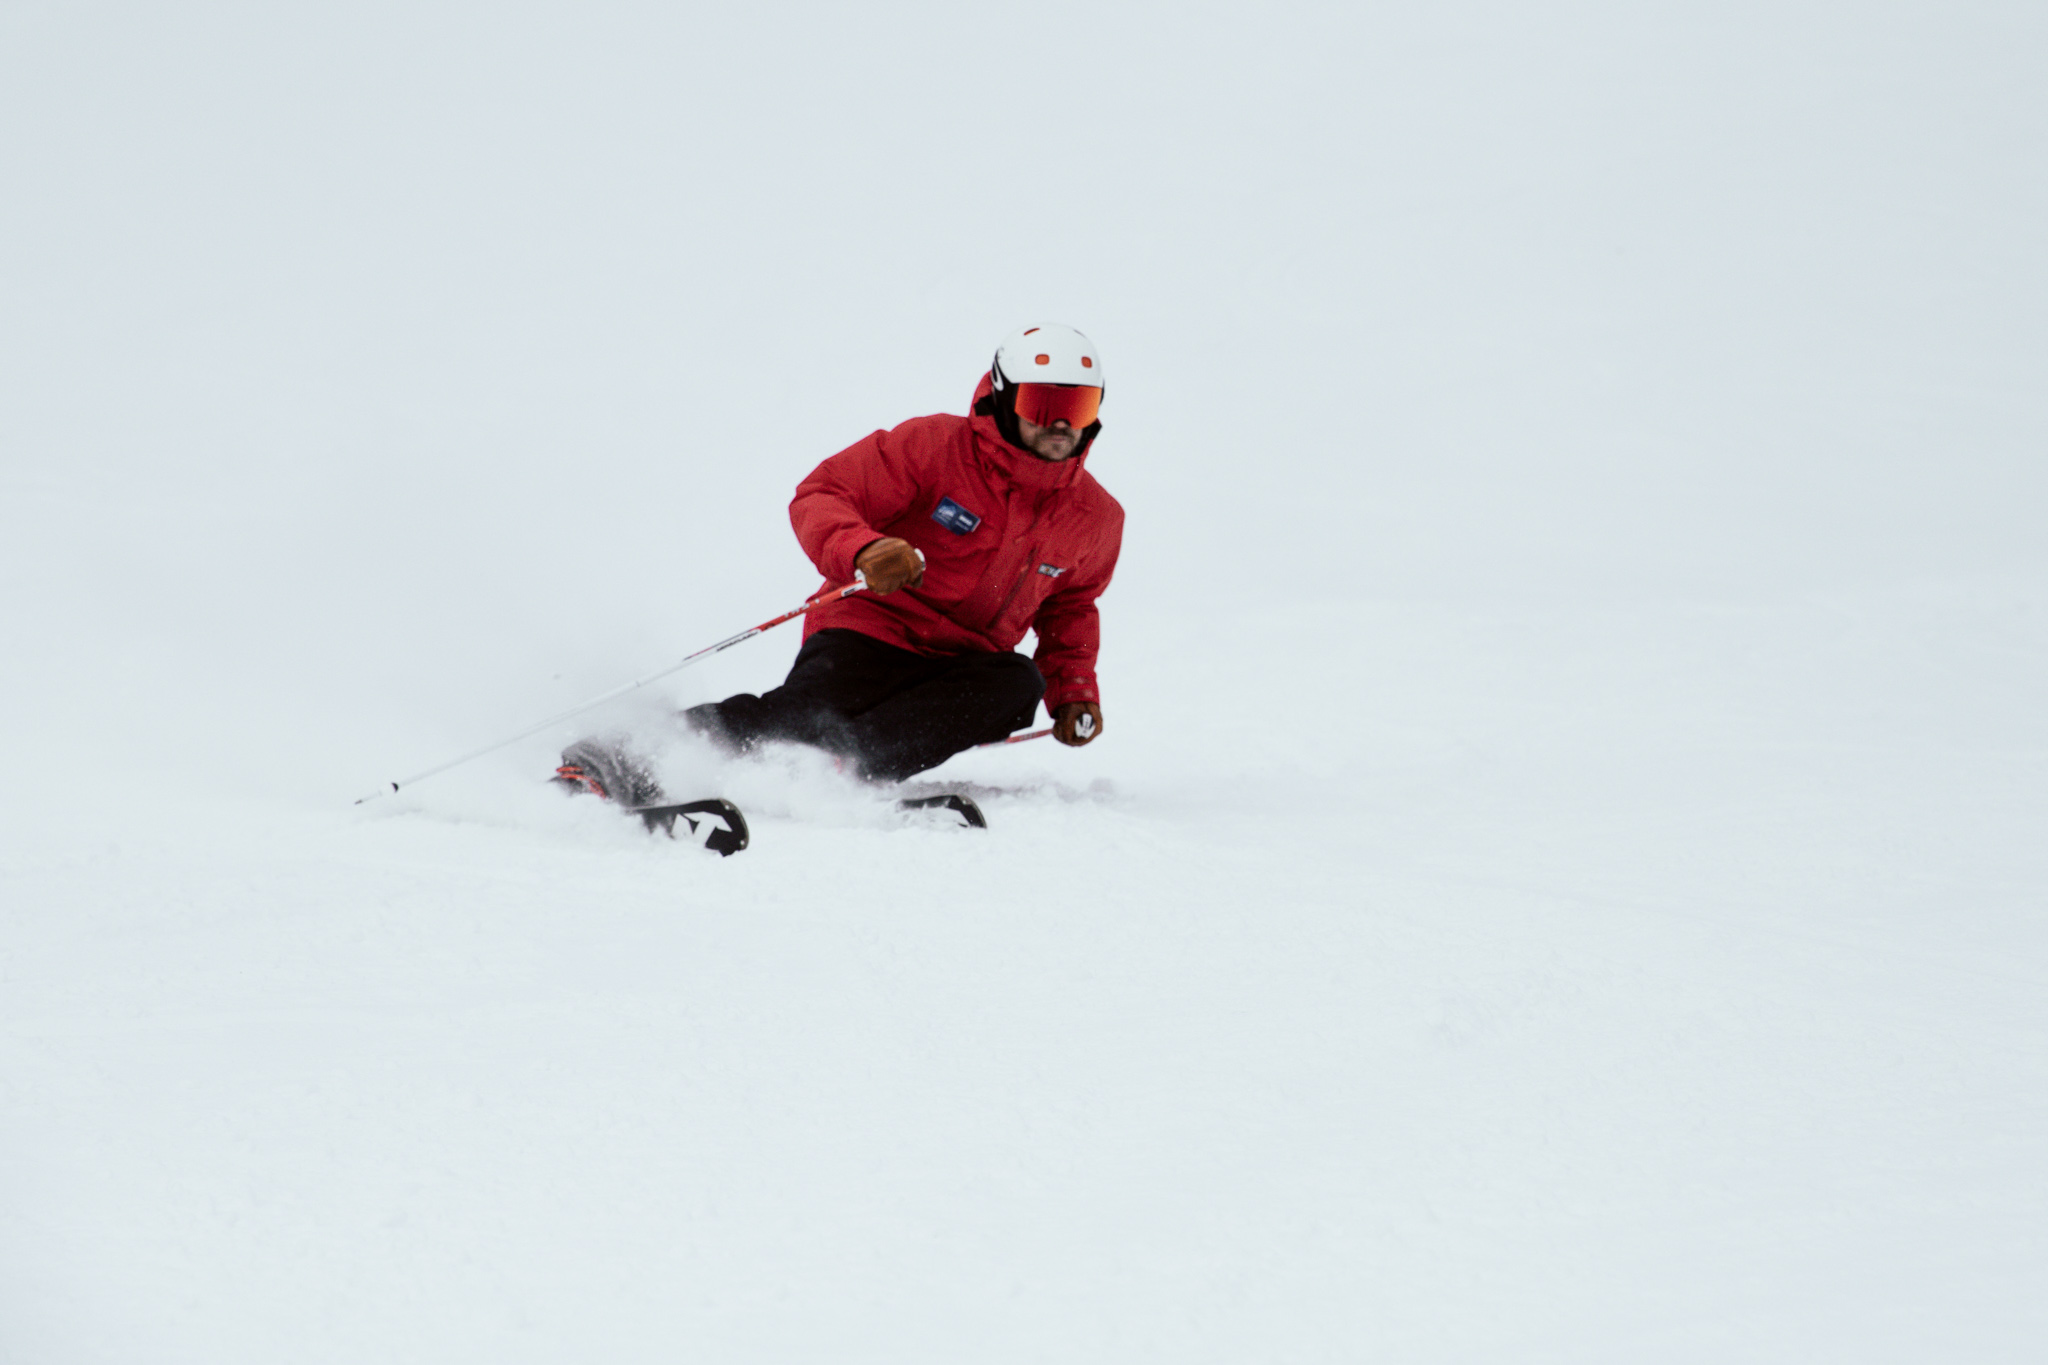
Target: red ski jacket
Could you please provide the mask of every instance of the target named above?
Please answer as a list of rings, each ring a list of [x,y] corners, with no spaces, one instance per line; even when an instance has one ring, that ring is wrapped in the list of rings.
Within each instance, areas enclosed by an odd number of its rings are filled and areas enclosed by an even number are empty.
[[[878,538],[899,537],[922,551],[926,566],[921,584],[883,597],[862,593],[817,607],[806,618],[805,636],[824,628],[846,628],[924,655],[1013,650],[1029,628],[1039,636],[1034,659],[1047,684],[1047,712],[1067,701],[1100,701],[1094,668],[1100,643],[1096,599],[1109,584],[1120,550],[1124,510],[1083,467],[1089,451],[1059,463],[1043,461],[1003,440],[993,417],[943,414],[910,419],[891,430],[875,432],[821,463],[799,486],[789,509],[796,536],[829,585],[853,581],[855,555]],[[976,403],[991,390],[985,375],[975,393]]]

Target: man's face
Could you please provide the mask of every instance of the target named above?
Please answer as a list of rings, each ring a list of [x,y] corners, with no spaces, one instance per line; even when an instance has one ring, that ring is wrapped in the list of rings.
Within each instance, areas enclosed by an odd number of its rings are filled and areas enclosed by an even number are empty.
[[[1051,462],[1062,462],[1075,454],[1080,445],[1081,433],[1074,430],[1065,419],[1056,420],[1051,426],[1039,426],[1019,415],[1018,420],[1020,435],[1025,446],[1038,457]]]

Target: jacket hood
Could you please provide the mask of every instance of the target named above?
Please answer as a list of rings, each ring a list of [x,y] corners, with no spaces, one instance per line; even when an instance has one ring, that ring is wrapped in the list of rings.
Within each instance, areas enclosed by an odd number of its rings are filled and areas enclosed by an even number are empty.
[[[983,459],[1007,474],[1015,484],[1047,489],[1068,487],[1079,478],[1102,424],[1099,419],[1084,430],[1077,452],[1065,461],[1055,462],[1042,459],[1006,435],[990,375],[985,372],[976,386],[970,408],[970,421],[978,439],[975,446]],[[1008,426],[1014,430],[1015,417],[1010,415]]]

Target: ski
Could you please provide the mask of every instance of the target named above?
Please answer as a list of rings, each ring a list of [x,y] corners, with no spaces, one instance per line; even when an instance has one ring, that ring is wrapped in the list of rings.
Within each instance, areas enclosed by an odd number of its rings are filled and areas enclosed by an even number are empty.
[[[969,797],[954,792],[926,797],[904,798],[898,801],[897,810],[905,812],[932,810],[948,811],[958,815],[961,827],[987,829],[987,821],[978,805]]]
[[[728,800],[715,798],[683,803],[623,808],[626,813],[640,816],[650,834],[658,830],[677,839],[676,827],[679,822],[685,827],[685,836],[705,848],[727,857],[748,847],[750,839],[748,826],[740,809]]]

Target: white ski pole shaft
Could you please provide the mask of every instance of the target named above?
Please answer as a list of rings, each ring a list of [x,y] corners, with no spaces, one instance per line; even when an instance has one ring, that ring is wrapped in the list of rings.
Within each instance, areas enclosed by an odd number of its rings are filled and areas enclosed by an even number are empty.
[[[865,588],[865,580],[857,574],[855,583],[833,588],[780,615],[691,654],[676,663],[635,680],[503,738],[401,780],[389,782],[354,802],[360,805],[466,763],[542,731],[627,694],[795,618],[828,601],[839,600]]]

